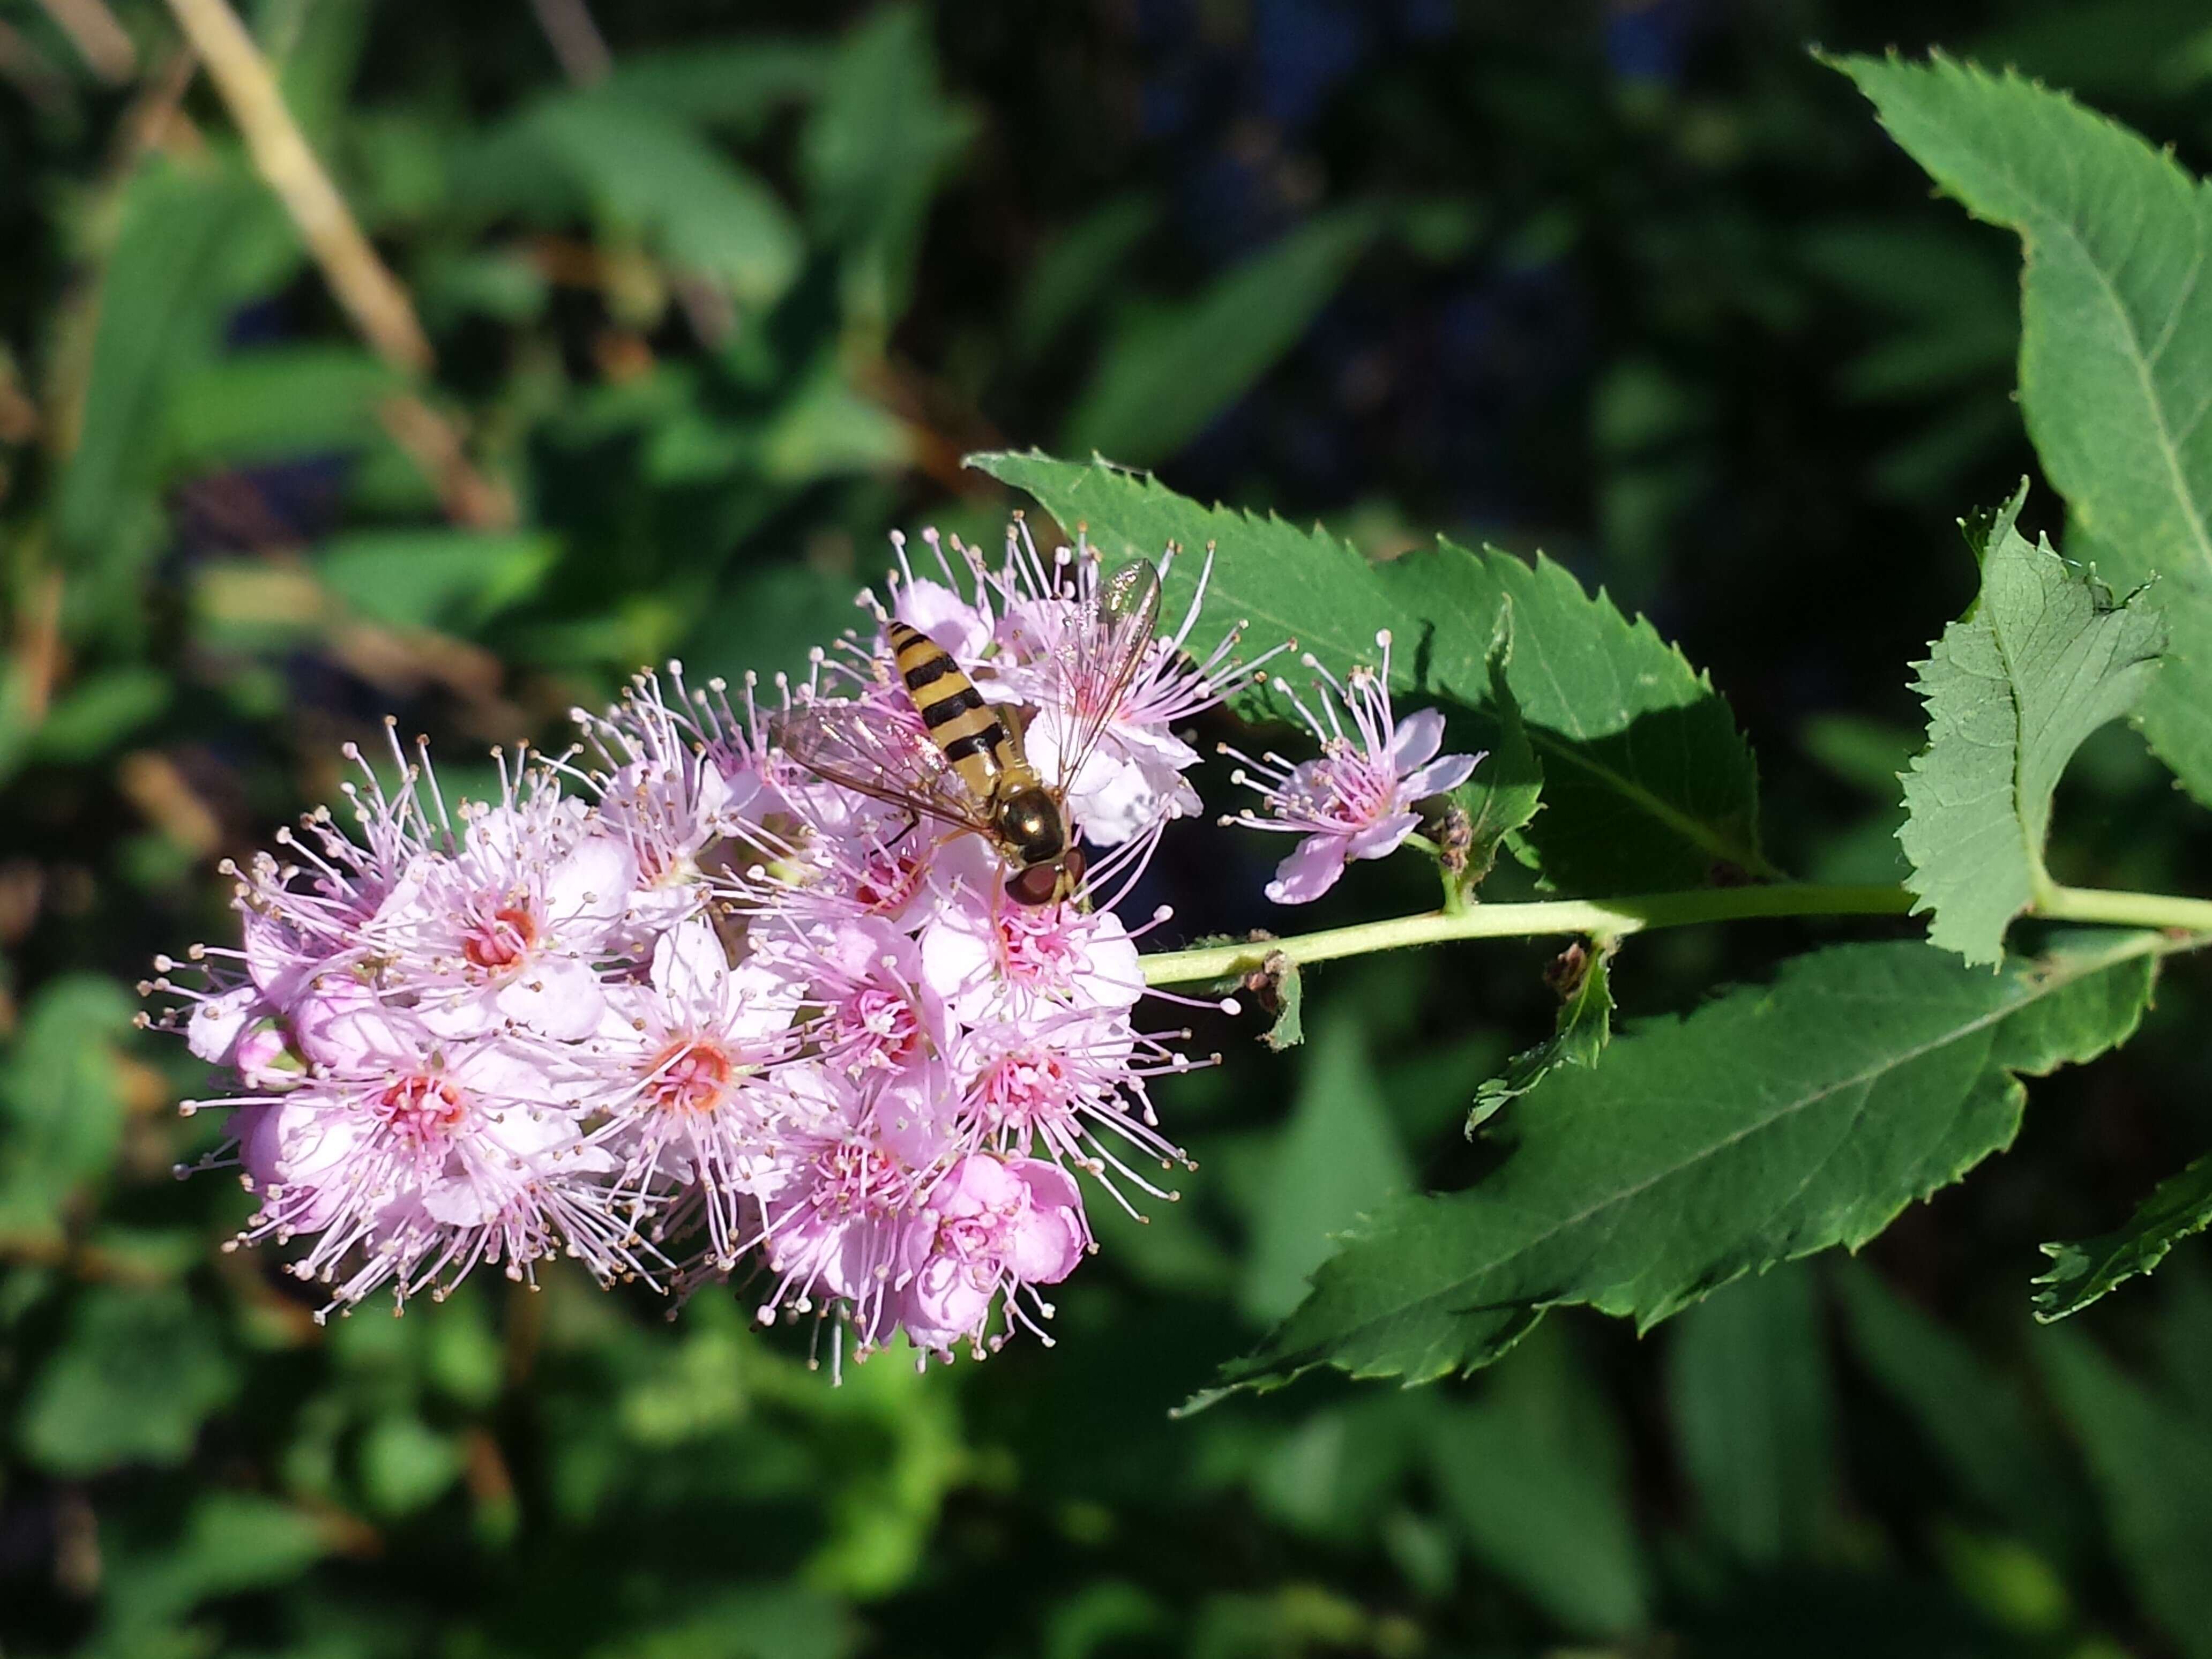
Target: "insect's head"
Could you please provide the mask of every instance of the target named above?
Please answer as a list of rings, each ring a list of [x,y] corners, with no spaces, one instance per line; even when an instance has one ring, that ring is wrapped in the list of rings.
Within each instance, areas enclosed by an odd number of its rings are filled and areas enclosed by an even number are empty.
[[[994,827],[1005,854],[1019,866],[1007,882],[1006,891],[1016,903],[1040,907],[1071,896],[1080,884],[1084,869],[1081,854],[1072,842],[1060,800],[1047,788],[1034,786],[1012,791],[994,806]]]

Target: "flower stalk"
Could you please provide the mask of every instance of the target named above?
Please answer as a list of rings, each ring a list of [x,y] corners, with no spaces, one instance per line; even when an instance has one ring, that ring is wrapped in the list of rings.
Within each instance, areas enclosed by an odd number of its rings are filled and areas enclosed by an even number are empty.
[[[1291,936],[1147,955],[1141,959],[1146,982],[1152,986],[1212,982],[1255,969],[1264,957],[1277,952],[1300,966],[1389,950],[1461,940],[1580,933],[1607,941],[1657,928],[1739,920],[1832,916],[1904,916],[1911,912],[1915,896],[1901,886],[1785,884],[1731,888],[1688,890],[1603,900],[1563,900],[1472,904],[1461,911],[1439,910]],[[2061,887],[2028,913],[2036,919],[2162,929],[2212,937],[2212,901],[2162,894]]]

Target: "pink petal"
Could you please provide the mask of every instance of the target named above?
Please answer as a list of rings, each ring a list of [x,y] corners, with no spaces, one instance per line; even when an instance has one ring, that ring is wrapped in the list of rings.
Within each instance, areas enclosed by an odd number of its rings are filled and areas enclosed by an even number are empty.
[[[1424,708],[1405,717],[1398,722],[1391,747],[1394,769],[1401,774],[1429,760],[1439,750],[1445,732],[1445,721],[1442,713],[1433,708]]]
[[[1471,756],[1455,755],[1445,756],[1406,775],[1399,784],[1401,799],[1417,800],[1448,792],[1466,781],[1484,756],[1480,754]]]
[[[952,1120],[960,1103],[960,1091],[940,1061],[933,1060],[904,1068],[882,1086],[875,1098],[875,1118],[882,1146],[910,1168],[927,1169],[948,1150],[954,1127]]]
[[[1396,849],[1421,821],[1419,813],[1409,811],[1389,816],[1364,827],[1343,841],[1343,854],[1346,858],[1369,860],[1382,858]]]
[[[1044,1159],[1020,1158],[1009,1161],[1008,1169],[1028,1189],[1032,1203],[1048,1207],[1081,1209],[1080,1188],[1059,1164]]]
[[[1015,1225],[1008,1250],[1008,1264],[1020,1279],[1031,1283],[1058,1283],[1082,1261],[1085,1236],[1079,1189],[1059,1166],[1042,1160],[1024,1159],[1013,1165],[1014,1171],[1030,1190],[1030,1209]]]
[[[342,1071],[368,1069],[390,1065],[409,1067],[430,1046],[427,1031],[413,1017],[388,1008],[372,990],[347,976],[330,975],[335,982],[319,986],[291,1009],[289,1018],[301,1051],[316,1064]]]
[[[257,990],[252,986],[239,986],[220,996],[195,1005],[186,1024],[187,1046],[195,1056],[211,1064],[223,1064],[229,1059],[250,1018],[260,1012]]]
[[[477,1225],[495,1216],[508,1194],[461,1176],[436,1182],[423,1191],[421,1197],[422,1208],[431,1218],[448,1225],[465,1227]]]
[[[1095,927],[1081,946],[1086,959],[1084,969],[1076,975],[1073,988],[1080,999],[1100,1008],[1131,1007],[1143,995],[1145,986],[1140,954],[1116,917],[1109,912],[1095,915]]]
[[[929,1207],[948,1215],[974,1215],[983,1210],[1007,1207],[1026,1196],[1026,1188],[1000,1158],[986,1154],[975,1154],[964,1158],[950,1171],[932,1194]]]
[[[949,999],[990,984],[994,972],[990,945],[979,928],[988,925],[987,917],[975,917],[964,911],[949,910],[942,918],[926,927],[920,939],[921,975],[925,984],[939,996]]]
[[[654,945],[651,973],[653,983],[673,1007],[690,1019],[711,1021],[721,1012],[723,986],[730,972],[726,953],[709,922],[696,918],[683,922],[662,935]]]
[[[1030,1284],[1054,1284],[1066,1278],[1083,1258],[1084,1252],[1079,1233],[1066,1210],[1031,1210],[1012,1226],[1006,1247],[1006,1264],[1014,1277]]]
[[[1275,878],[1264,889],[1268,900],[1278,904],[1304,903],[1318,898],[1334,884],[1343,872],[1346,854],[1345,837],[1335,834],[1313,834],[1304,838],[1291,854],[1279,864]]]
[[[622,920],[637,873],[629,851],[610,836],[599,836],[588,838],[552,868],[544,890],[546,918],[562,944],[574,950],[586,951],[596,948]]]
[[[545,1036],[567,1042],[588,1036],[597,1026],[605,1006],[599,978],[586,964],[570,957],[544,956],[526,964],[496,994],[495,1001],[499,1014]]]
[[[900,1322],[920,1347],[940,1350],[950,1348],[976,1328],[987,1314],[997,1286],[979,1287],[953,1263],[934,1261],[908,1289]]]
[[[897,619],[923,633],[956,658],[972,659],[989,642],[991,624],[953,589],[930,579],[918,578],[902,586],[893,611]]]

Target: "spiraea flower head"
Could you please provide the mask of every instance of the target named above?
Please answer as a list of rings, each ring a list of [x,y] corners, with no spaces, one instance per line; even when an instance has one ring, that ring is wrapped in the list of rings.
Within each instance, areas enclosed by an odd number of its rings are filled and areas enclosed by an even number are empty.
[[[1259,791],[1264,811],[1232,815],[1225,823],[1301,836],[1266,889],[1267,898],[1282,905],[1310,902],[1327,892],[1341,877],[1347,860],[1381,859],[1401,846],[1422,822],[1418,803],[1459,787],[1471,775],[1481,755],[1439,755],[1444,734],[1444,717],[1431,708],[1397,719],[1389,690],[1390,635],[1376,635],[1382,666],[1357,665],[1343,681],[1327,672],[1310,654],[1302,659],[1317,675],[1316,708],[1292,694],[1293,704],[1322,748],[1318,757],[1294,763],[1271,751],[1256,759],[1224,745],[1224,750],[1242,763],[1233,780]]]
[[[1148,1029],[1138,935],[1117,914],[1169,821],[1194,811],[1194,750],[1176,727],[1245,682],[1232,631],[1202,657],[1191,651],[1206,580],[1162,636],[1150,570],[1108,577],[1087,545],[1041,554],[1018,524],[998,562],[932,533],[919,568],[902,541],[888,606],[863,594],[868,611],[925,631],[1029,743],[1029,760],[1091,859],[1057,899],[1019,902],[989,827],[872,773],[827,766],[785,741],[795,725],[856,708],[927,770],[930,732],[886,662],[880,632],[815,653],[803,680],[693,688],[677,664],[640,677],[567,754],[502,762],[494,799],[447,799],[420,744],[348,788],[354,829],[319,811],[239,876],[241,945],[159,963],[163,1021],[234,1079],[227,1153],[259,1206],[239,1242],[283,1243],[341,1310],[374,1291],[434,1295],[486,1263],[528,1282],[547,1256],[574,1256],[597,1275],[693,1292],[728,1279],[765,1320],[828,1316],[861,1357],[903,1336],[918,1354],[983,1353],[1049,1316],[1039,1290],[1064,1279],[1091,1248],[1086,1182],[1133,1206],[1182,1156],[1161,1130],[1147,1085],[1188,1066],[1183,1032]]]

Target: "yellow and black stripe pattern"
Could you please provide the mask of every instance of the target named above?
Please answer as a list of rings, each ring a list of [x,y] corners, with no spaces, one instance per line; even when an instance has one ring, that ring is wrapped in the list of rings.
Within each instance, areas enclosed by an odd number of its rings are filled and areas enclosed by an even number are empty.
[[[1005,782],[1030,771],[1005,726],[949,653],[921,631],[893,619],[885,627],[896,667],[936,746],[979,801],[991,801]]]

